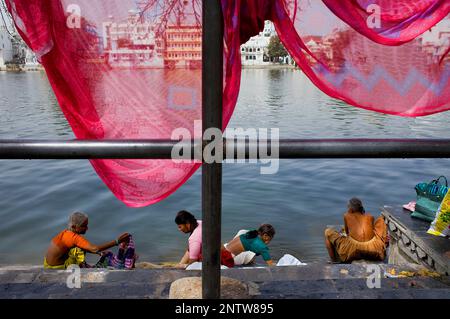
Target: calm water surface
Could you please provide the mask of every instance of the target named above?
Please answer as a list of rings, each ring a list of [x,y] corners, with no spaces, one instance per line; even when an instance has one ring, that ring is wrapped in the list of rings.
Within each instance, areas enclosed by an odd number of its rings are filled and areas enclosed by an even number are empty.
[[[256,227],[263,222],[273,223],[278,234],[270,245],[275,260],[287,252],[306,262],[323,260],[326,256],[323,240],[323,230],[327,224],[340,224],[349,198],[357,195],[364,201],[367,211],[379,215],[379,207],[385,204],[403,204],[415,198],[414,184],[443,175],[449,176],[450,161],[446,159],[375,159],[312,160],[282,160],[277,175],[260,175],[260,164],[224,164],[222,235],[223,242],[229,240],[239,229]],[[199,171],[183,186],[167,199],[155,205],[139,209],[128,208],[114,197],[97,176],[87,160],[67,161],[2,160],[0,164],[0,264],[40,264],[50,239],[65,227],[69,212],[81,209],[90,215],[90,226],[86,237],[97,244],[114,239],[120,232],[127,231],[134,235],[140,259],[150,261],[178,261],[186,247],[186,236],[178,232],[174,220],[176,212],[182,209],[191,210],[196,216],[201,217],[201,178]],[[450,138],[450,116],[448,112],[421,118],[404,118],[380,114],[355,108],[330,98],[314,87],[298,70],[244,70],[239,101],[229,127],[255,127],[280,128],[280,138]],[[0,74],[0,139],[35,138],[70,139],[74,137],[58,105],[46,78],[42,73]]]

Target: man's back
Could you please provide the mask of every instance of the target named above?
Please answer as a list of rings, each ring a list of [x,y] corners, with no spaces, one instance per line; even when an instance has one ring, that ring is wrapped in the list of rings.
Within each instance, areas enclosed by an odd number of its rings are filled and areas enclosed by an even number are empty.
[[[347,234],[357,241],[364,242],[371,240],[374,236],[374,217],[368,213],[363,214],[358,212],[347,212],[344,216],[344,218]]]

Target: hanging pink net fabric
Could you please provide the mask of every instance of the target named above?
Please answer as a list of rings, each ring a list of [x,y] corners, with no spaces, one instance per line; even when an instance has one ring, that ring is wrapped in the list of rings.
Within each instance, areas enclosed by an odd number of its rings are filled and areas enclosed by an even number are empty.
[[[423,116],[450,109],[450,91],[449,87],[450,59],[448,54],[450,33],[449,16],[450,2],[437,0],[408,1],[369,0],[315,1],[304,0],[266,1],[241,1],[241,40],[244,42],[261,30],[264,20],[273,20],[280,39],[297,64],[316,86],[330,96],[344,101],[355,106],[379,112],[403,116]]]
[[[173,131],[178,128],[186,128],[193,138],[201,139],[201,53],[201,2],[167,1],[141,1],[107,0],[96,1],[86,0],[49,1],[35,0],[9,1],[9,9],[21,35],[43,64],[62,110],[78,139],[171,139]],[[140,207],[156,203],[171,194],[189,178],[201,164],[195,161],[188,163],[175,163],[170,160],[121,160],[91,160],[94,169],[116,197],[130,207]],[[224,93],[224,128],[231,117],[238,95],[240,76],[240,63],[231,63],[238,60],[239,50],[233,51],[239,40],[231,33],[226,33]],[[232,15],[237,13],[230,11],[225,15]]]
[[[391,45],[398,45],[414,39],[443,19],[448,13],[450,3],[446,0],[369,0],[343,1],[323,0],[323,2],[334,14],[349,25],[354,29],[372,40],[382,44]]]
[[[185,128],[193,138],[201,138],[201,0],[5,0],[21,35],[43,64],[62,110],[78,139],[179,139],[171,134],[178,128]],[[232,115],[239,91],[241,66],[240,46],[263,29],[265,20],[272,20],[281,40],[297,64],[316,86],[329,95],[361,108],[405,116],[421,116],[450,109],[449,70],[449,2],[442,0],[322,0],[222,0],[225,30],[224,39],[224,98],[223,121],[225,129]],[[93,167],[115,196],[130,207],[143,207],[164,199],[184,183],[200,167],[200,162],[176,163],[170,160],[92,160]]]

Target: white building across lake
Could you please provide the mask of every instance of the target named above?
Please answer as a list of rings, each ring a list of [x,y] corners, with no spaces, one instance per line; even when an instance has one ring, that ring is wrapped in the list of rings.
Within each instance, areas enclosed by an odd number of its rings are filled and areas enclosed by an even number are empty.
[[[276,34],[275,28],[272,22],[266,20],[264,30],[257,35],[249,39],[246,43],[241,46],[241,57],[242,65],[266,65],[271,63],[269,57],[267,53],[267,49],[270,42],[270,38]]]
[[[13,48],[12,43],[11,36],[5,26],[0,26],[0,70],[5,70],[6,68],[6,64],[4,63],[12,61],[13,57]]]
[[[11,70],[15,71],[32,70],[40,70],[42,67],[37,60],[36,56],[32,50],[28,48],[26,44],[16,35],[11,35],[11,29],[8,30],[3,24],[0,28],[0,71]]]
[[[155,38],[154,25],[148,21],[141,21],[139,13],[131,9],[127,20],[122,22],[114,22],[112,16],[110,21],[103,23],[103,45],[105,50],[106,58],[110,66],[115,67],[136,67],[149,68],[154,67],[158,68],[163,67],[162,50],[163,52],[163,44]]]

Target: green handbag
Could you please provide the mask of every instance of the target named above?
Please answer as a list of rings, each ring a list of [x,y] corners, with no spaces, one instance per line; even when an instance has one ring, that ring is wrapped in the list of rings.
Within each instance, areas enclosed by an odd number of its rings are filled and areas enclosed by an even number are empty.
[[[436,213],[439,208],[440,204],[445,196],[448,190],[448,184],[447,179],[443,176],[441,176],[434,180],[429,183],[420,183],[415,186],[417,197],[416,203],[415,210],[411,215],[411,217],[418,218],[426,221],[431,222],[435,219]],[[445,186],[439,183],[441,178],[445,181]]]

